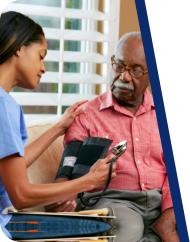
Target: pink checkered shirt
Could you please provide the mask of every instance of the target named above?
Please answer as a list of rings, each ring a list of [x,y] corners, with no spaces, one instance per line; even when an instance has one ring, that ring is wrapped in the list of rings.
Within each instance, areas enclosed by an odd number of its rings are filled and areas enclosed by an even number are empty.
[[[77,117],[73,123],[66,132],[64,140],[64,146],[71,141],[82,141],[87,137],[97,137],[108,138],[113,140],[111,147],[122,141],[127,140],[127,150],[117,161],[117,177],[109,184],[109,189],[117,189],[124,190],[143,191],[157,188],[158,189],[162,189],[163,200],[162,198],[162,211],[170,207],[173,207],[168,180],[162,148],[154,105],[152,96],[147,89],[144,94],[144,99],[135,116],[123,107],[119,105],[109,87],[107,92],[84,104],[86,108],[86,112]],[[95,189],[92,192],[100,191],[104,189],[102,186],[101,188]],[[109,151],[106,156],[110,154]]]

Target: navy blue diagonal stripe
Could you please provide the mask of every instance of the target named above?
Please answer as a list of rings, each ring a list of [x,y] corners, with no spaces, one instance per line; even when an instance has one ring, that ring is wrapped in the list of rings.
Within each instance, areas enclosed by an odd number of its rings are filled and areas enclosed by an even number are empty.
[[[138,17],[142,36],[145,53],[149,74],[150,80],[156,112],[160,134],[162,143],[165,160],[166,166],[170,187],[173,203],[174,209],[177,225],[179,237],[180,241],[189,241],[186,224],[183,208],[179,186],[178,181],[173,154],[169,132],[168,127],[164,105],[163,100],[159,78],[157,68],[154,52],[150,30],[149,25],[146,8],[145,1],[143,0],[135,0]]]

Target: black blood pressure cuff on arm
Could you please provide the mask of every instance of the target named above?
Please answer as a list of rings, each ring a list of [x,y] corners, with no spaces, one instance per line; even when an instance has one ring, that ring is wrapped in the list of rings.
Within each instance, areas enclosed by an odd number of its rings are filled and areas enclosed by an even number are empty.
[[[84,141],[82,147],[81,147],[74,167],[72,173],[72,179],[75,179],[80,177],[88,173],[89,172],[91,167],[96,163],[98,159],[100,159],[104,158],[113,140],[103,138],[93,137],[86,137]]]
[[[65,147],[60,164],[55,180],[59,178],[67,178],[71,180],[72,179],[71,176],[74,166],[78,156],[78,154],[83,143],[84,142],[78,141],[75,141],[68,143]]]
[[[71,180],[74,179],[78,178],[88,173],[91,167],[96,163],[98,159],[100,159],[104,158],[112,142],[112,140],[103,138],[93,137],[86,137],[83,143],[79,141],[74,141],[67,144],[64,150],[62,158],[57,174],[56,179],[61,178],[67,178]]]

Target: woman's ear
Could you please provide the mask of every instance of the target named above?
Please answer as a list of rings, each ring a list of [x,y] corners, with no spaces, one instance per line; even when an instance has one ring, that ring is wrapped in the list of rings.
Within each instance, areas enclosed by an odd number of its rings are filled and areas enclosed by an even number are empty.
[[[20,50],[19,50],[18,51],[17,50],[15,54],[17,54],[15,55],[19,57],[20,55]]]
[[[19,57],[22,51],[22,47],[18,50],[17,50],[15,54],[17,54],[15,55]]]

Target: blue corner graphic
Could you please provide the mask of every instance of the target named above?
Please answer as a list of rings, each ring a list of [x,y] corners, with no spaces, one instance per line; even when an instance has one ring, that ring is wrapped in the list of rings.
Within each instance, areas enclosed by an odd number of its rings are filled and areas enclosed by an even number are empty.
[[[168,127],[165,110],[159,78],[158,73],[154,52],[152,40],[149,25],[148,19],[145,2],[144,0],[135,0],[136,6],[143,43],[149,74],[153,96],[157,117],[160,134],[162,143],[165,160],[166,166],[170,187],[173,203],[177,226],[180,241],[189,241],[184,213],[183,208],[179,186],[173,154],[170,137]]]

